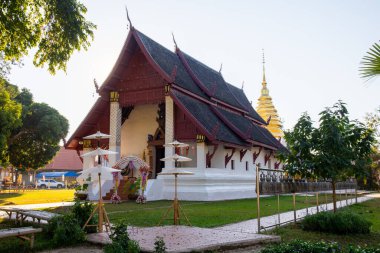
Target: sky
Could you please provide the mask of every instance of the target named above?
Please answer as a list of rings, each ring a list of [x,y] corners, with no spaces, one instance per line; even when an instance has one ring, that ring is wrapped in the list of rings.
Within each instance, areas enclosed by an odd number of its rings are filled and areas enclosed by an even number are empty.
[[[262,75],[262,48],[265,52],[265,60],[266,78],[270,94],[286,129],[291,129],[303,112],[308,112],[314,121],[318,122],[318,113],[340,100],[346,103],[352,119],[363,120],[366,113],[373,112],[380,107],[380,77],[366,82],[359,75],[360,61],[372,44],[380,40],[380,1],[372,0],[285,0],[184,0],[180,1],[170,0],[133,0],[123,1],[79,0],[88,8],[86,18],[97,25],[94,39],[88,51],[75,52],[68,63],[66,72],[60,71],[53,77],[46,69],[36,68],[32,63],[34,50],[23,61],[23,66],[13,68],[9,77],[11,83],[30,89],[36,101],[46,103],[55,108],[70,121],[68,139],[82,121],[97,98],[93,82],[94,77],[100,85],[107,77],[114,65],[128,34],[128,23],[125,9],[126,3],[134,27],[169,49],[174,50],[172,32],[180,49],[217,71],[223,63],[222,74],[225,80],[240,88],[244,81],[244,91],[255,108],[260,94]]]

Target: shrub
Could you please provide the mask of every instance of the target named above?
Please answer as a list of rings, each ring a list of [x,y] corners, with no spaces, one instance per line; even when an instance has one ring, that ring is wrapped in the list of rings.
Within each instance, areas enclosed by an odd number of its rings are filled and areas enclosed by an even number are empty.
[[[113,231],[110,236],[112,243],[108,245],[104,248],[104,252],[107,253],[119,253],[123,252],[136,253],[140,252],[140,248],[137,241],[131,240],[130,239],[127,230],[127,225],[125,221],[121,221],[113,227]]]
[[[360,233],[365,234],[370,232],[370,228],[372,224],[359,215],[351,212],[343,211],[335,213],[329,212],[323,212],[313,215],[307,216],[302,222],[302,227],[304,230],[326,232],[338,234],[351,234]]]
[[[267,247],[260,252],[263,253],[380,253],[380,248],[371,248],[356,246],[350,246],[346,251],[335,242],[312,242],[299,240],[295,240],[288,243],[283,243],[276,245]]]
[[[81,242],[85,241],[85,234],[82,230],[73,214],[67,214],[55,217],[49,221],[48,232],[52,237],[52,241],[55,246],[72,245]]]
[[[282,243],[277,245],[271,246],[262,250],[261,253],[291,253],[295,252],[300,253],[328,253],[332,252],[336,253],[340,253],[341,251],[338,244],[336,243],[319,242],[315,243],[310,242],[306,241],[296,240],[289,243]]]
[[[165,243],[162,237],[156,237],[155,244],[154,242],[155,248],[154,246],[155,251],[153,252],[158,253],[165,253],[167,248],[166,247]]]
[[[76,201],[73,207],[72,212],[74,216],[77,220],[79,224],[80,227],[82,228],[90,216],[95,207],[94,204],[90,203],[91,202],[86,201],[83,203],[79,202],[81,201]],[[95,233],[97,230],[96,226],[92,226],[94,227],[86,227],[85,231],[88,233]],[[88,225],[93,225],[97,224],[97,217],[93,216],[91,220],[89,221]]]

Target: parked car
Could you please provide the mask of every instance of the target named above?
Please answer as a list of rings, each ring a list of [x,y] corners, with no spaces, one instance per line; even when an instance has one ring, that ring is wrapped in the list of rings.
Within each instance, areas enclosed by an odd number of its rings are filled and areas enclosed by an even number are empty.
[[[45,189],[49,187],[50,188],[63,188],[65,186],[63,182],[59,182],[51,179],[42,180],[44,179],[39,179],[37,182],[37,187]]]

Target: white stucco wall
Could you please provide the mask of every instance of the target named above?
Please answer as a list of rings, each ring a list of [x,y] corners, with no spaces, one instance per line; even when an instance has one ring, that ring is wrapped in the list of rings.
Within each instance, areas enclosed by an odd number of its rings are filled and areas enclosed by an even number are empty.
[[[158,128],[158,124],[156,121],[158,106],[150,104],[148,105],[140,105],[135,107],[130,114],[128,119],[123,123],[121,131],[121,156],[134,155],[142,158],[144,150],[147,148],[147,138],[148,134],[154,135],[157,128]]]

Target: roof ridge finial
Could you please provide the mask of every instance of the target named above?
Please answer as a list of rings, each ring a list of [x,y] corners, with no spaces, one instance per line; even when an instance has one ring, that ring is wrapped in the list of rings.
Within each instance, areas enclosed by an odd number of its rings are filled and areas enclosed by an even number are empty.
[[[178,47],[178,46],[175,39],[174,33],[172,31],[172,38],[175,45],[175,51],[177,51]]]
[[[127,16],[127,19],[129,23],[130,29],[133,30],[133,26],[129,16],[127,5],[125,5],[126,12]]]
[[[266,84],[265,69],[265,58],[264,49],[262,49],[262,53],[263,61],[262,60],[263,66],[263,80],[262,82],[263,86],[266,86],[267,82]]]
[[[223,67],[223,63],[221,63],[218,73],[219,71],[220,75]]]
[[[243,79],[241,89],[243,90],[244,89],[244,85],[245,81]]]

